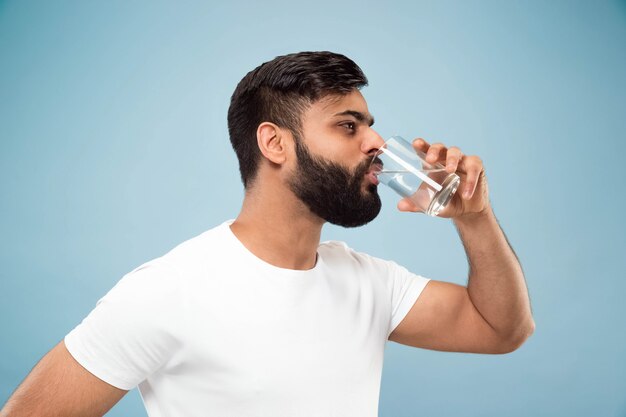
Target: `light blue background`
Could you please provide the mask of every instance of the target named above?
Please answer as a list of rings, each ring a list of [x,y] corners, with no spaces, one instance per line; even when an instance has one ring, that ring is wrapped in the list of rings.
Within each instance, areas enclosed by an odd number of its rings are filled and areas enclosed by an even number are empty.
[[[617,1],[447,2],[376,2],[354,1],[264,2],[52,2],[6,1],[0,3],[0,298],[0,400],[2,404],[35,363],[91,310],[96,302],[125,272],[238,213],[243,193],[227,133],[226,114],[232,89],[246,72],[277,55],[302,50],[333,50],[350,56],[363,68],[371,83],[363,91],[382,135],[400,134],[459,146],[467,153],[481,156],[486,166],[494,210],[524,266],[538,330],[519,351],[502,356],[434,352],[388,343],[380,402],[380,416],[626,416],[626,279],[623,165],[626,155],[626,3]],[[323,239],[345,239],[352,247],[396,261],[425,276],[466,284],[467,266],[462,246],[450,221],[396,212],[394,194],[381,188],[385,207],[374,223],[354,231],[326,226]],[[108,415],[145,416],[137,391],[130,392]]]

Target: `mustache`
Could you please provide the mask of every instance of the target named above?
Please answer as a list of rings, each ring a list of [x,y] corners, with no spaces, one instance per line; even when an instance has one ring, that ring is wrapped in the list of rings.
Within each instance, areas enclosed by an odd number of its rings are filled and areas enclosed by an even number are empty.
[[[382,168],[383,164],[383,163],[381,159],[376,156],[372,157],[374,158],[368,158],[363,161],[359,164],[355,170],[355,176],[356,178],[360,178],[366,174],[369,170],[372,164],[377,164],[381,166]]]

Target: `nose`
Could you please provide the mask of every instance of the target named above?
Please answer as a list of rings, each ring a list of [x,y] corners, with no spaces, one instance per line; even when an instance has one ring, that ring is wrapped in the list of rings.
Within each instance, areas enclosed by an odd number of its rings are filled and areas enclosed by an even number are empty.
[[[372,157],[384,143],[384,140],[374,129],[370,128],[367,134],[362,143],[362,152]]]

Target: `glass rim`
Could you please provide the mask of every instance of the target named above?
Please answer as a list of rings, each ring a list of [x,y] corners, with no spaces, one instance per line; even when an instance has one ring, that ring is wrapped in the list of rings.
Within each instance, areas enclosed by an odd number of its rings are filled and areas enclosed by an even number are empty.
[[[380,160],[380,164],[375,164],[381,166],[376,169],[372,169],[376,162],[377,157],[385,152],[382,150],[387,147],[388,143],[393,140],[400,142],[404,142],[408,144],[412,147],[412,144],[410,143],[403,137],[399,135],[393,135],[386,138],[383,144],[377,149],[375,153],[371,158],[370,163],[368,167],[368,172],[373,172],[376,176],[381,172],[384,164]]]

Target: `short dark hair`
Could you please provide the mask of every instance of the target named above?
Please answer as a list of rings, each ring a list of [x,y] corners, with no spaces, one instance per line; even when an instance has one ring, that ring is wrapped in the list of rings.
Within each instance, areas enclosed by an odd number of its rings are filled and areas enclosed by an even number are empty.
[[[303,52],[279,56],[272,60],[264,63],[247,74],[238,84],[232,96],[228,114],[228,126],[231,143],[239,161],[240,174],[245,188],[249,186],[257,174],[261,153],[256,141],[256,132],[259,125],[264,122],[271,122],[290,131],[297,137],[301,134],[301,115],[314,102],[331,94],[343,95],[367,85],[367,79],[361,69],[351,60],[343,55],[325,51],[320,52]]]

